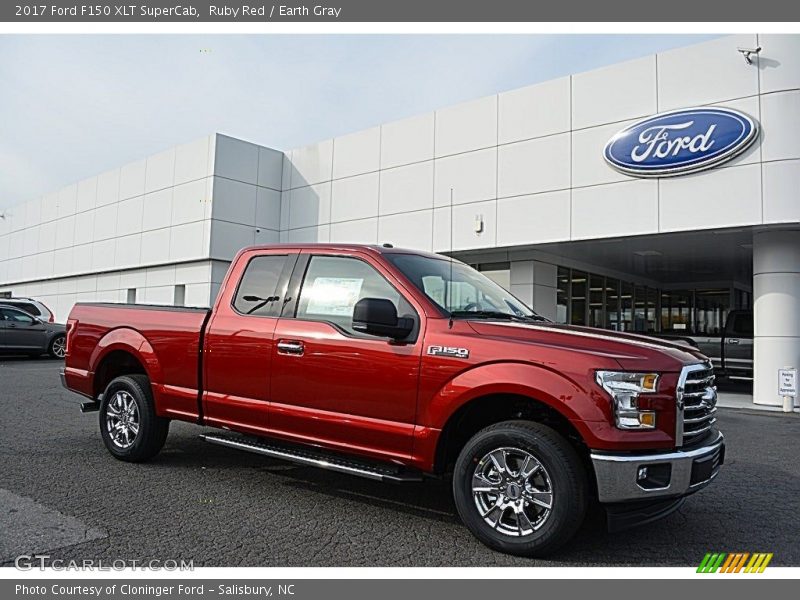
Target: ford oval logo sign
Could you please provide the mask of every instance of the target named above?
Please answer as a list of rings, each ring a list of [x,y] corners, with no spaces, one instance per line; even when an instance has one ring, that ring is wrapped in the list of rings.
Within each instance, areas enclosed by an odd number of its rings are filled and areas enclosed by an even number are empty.
[[[605,146],[604,155],[607,162],[621,172],[639,177],[675,176],[707,169],[731,159],[742,152],[758,137],[758,127],[755,121],[741,112],[724,108],[701,107],[663,113],[640,121],[625,128],[612,137]]]

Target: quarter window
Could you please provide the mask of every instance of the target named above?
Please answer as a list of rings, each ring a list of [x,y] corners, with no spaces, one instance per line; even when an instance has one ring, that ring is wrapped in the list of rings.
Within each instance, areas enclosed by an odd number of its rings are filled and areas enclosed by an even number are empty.
[[[414,309],[383,276],[367,263],[358,259],[346,257],[314,256],[310,261],[301,289],[296,316],[303,319],[330,322],[352,335],[361,335],[352,329],[352,317],[355,304],[363,298],[378,298],[390,300],[397,308],[398,316],[414,316]]]
[[[276,295],[277,285],[287,259],[287,255],[266,255],[253,257],[247,265],[236,293],[233,304],[234,309],[241,314],[259,316],[271,316],[274,304],[280,299]]]

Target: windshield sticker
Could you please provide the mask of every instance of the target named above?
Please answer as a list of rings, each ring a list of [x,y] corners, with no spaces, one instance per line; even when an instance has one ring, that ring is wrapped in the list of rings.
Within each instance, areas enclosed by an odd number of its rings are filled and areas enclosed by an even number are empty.
[[[359,298],[364,279],[358,278],[316,277],[309,293],[309,300],[305,313],[310,314],[343,317],[352,316],[355,304]]]

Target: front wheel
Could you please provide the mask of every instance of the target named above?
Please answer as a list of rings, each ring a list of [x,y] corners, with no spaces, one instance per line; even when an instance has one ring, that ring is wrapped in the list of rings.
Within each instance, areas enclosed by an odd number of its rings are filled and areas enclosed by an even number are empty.
[[[549,555],[572,538],[584,519],[587,503],[587,477],[579,457],[565,439],[549,427],[536,423],[524,421],[507,421],[482,429],[466,443],[457,460],[453,478],[454,499],[461,519],[475,536],[492,549],[511,554],[530,557]]]
[[[127,462],[140,462],[148,460],[159,453],[165,442],[169,427],[169,420],[156,416],[150,381],[145,375],[136,374],[117,377],[107,386],[99,411],[99,422],[102,436],[105,446],[114,457]]]

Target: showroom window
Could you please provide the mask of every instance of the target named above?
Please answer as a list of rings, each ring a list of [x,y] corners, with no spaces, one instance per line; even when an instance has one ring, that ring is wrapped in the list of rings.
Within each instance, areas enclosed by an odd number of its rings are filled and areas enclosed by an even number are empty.
[[[570,283],[570,269],[563,267],[558,267],[557,274],[556,315],[556,322],[561,323],[569,323],[569,305]]]
[[[586,313],[587,309],[588,274],[582,271],[572,270],[571,275],[570,317],[570,323],[574,325],[587,325],[587,317]]]
[[[731,295],[729,289],[699,289],[695,291],[695,302],[696,312],[695,317],[696,329],[696,333],[711,335],[721,335],[730,306]]]
[[[179,284],[175,285],[174,292],[174,306],[180,307],[185,306],[186,286],[185,284]]]
[[[589,299],[588,326],[602,328],[606,327],[606,311],[605,280],[604,276],[594,275],[589,275]]]
[[[605,328],[616,330],[620,330],[620,281],[613,278],[606,278],[605,288],[606,320]]]

